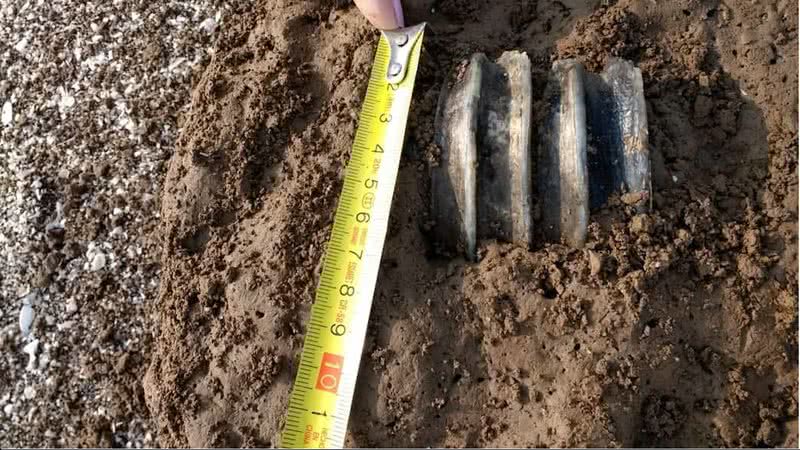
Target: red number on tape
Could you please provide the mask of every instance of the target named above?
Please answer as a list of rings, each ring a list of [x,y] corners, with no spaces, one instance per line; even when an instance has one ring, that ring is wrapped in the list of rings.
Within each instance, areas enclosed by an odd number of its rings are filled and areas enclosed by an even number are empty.
[[[316,389],[325,391],[336,394],[338,389],[339,381],[343,364],[343,357],[339,355],[328,353],[323,353],[319,372],[316,384]]]

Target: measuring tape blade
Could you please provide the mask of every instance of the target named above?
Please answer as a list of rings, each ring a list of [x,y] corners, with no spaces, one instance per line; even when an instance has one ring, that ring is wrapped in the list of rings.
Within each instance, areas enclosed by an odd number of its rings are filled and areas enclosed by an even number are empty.
[[[309,321],[295,381],[289,401],[287,417],[282,436],[281,446],[287,448],[339,448],[343,445],[386,233],[422,41],[424,24],[383,33],[378,46],[344,182]]]

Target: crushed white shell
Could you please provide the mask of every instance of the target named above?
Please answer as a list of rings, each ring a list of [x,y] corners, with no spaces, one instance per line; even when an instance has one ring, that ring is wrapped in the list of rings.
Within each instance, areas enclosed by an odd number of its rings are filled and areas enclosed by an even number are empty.
[[[101,252],[96,252],[93,257],[90,264],[90,270],[94,272],[94,271],[98,271],[102,269],[106,266],[106,258],[105,254]]]
[[[35,339],[27,344],[23,349],[23,352],[29,356],[28,366],[27,364],[26,370],[30,371],[35,368],[36,357],[38,350],[39,344],[39,340]]]
[[[19,317],[19,325],[20,331],[24,337],[29,335],[34,318],[34,314],[33,307],[29,304],[26,303],[21,306]]]
[[[202,22],[199,27],[200,28],[204,31],[209,34],[211,34],[216,30],[217,26],[217,21],[213,18],[208,18]]]
[[[14,47],[17,52],[22,53],[27,49],[29,41],[27,38],[23,38],[16,43]]]
[[[2,108],[2,125],[10,125],[13,120],[13,107],[11,101],[7,100],[4,104]]]
[[[28,400],[33,399],[36,395],[36,389],[32,386],[28,385],[30,386],[26,386],[23,392],[23,396]]]

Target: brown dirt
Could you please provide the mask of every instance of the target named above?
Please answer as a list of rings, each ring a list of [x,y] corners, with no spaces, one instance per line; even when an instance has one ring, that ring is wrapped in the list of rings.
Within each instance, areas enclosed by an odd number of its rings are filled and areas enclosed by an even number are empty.
[[[595,1],[536,2],[443,0],[415,2],[406,9],[409,20],[429,22],[408,133],[347,442],[351,446],[712,446],[797,445],[797,1],[761,6],[742,0],[657,2],[630,0],[606,8]],[[156,348],[145,381],[146,400],[158,425],[162,446],[276,445],[331,222],[377,36],[348,2],[330,1],[262,1],[254,11],[240,11],[224,28],[211,63],[197,85],[168,174],[162,200],[162,281],[156,311],[159,322]],[[597,70],[611,54],[631,59],[644,70],[653,166],[654,209],[640,216],[619,197],[593,216],[589,242],[583,251],[543,242],[531,251],[501,242],[483,245],[479,264],[433,256],[428,238],[427,212],[433,116],[439,89],[450,69],[473,51],[495,55],[509,49],[525,49],[534,61],[534,87],[543,87],[551,60],[575,56]]]

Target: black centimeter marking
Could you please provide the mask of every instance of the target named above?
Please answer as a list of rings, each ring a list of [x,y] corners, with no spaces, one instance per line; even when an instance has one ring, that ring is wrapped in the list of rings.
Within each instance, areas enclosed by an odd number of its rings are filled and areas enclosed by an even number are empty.
[[[327,279],[325,280],[321,280],[318,285],[317,291],[320,292],[329,292],[334,290],[334,285],[332,280]],[[324,298],[324,296],[317,295],[317,298],[314,300],[320,300]]]
[[[324,330],[326,327],[326,325],[320,322],[315,320],[316,321],[309,321],[309,328],[313,327],[317,329],[318,331],[320,330]]]
[[[285,432],[290,432],[288,433],[295,435],[297,435],[301,432],[296,428],[292,426],[288,425],[284,427]]]
[[[318,337],[313,335],[308,335],[304,341],[304,343],[309,345],[313,347],[320,348]],[[309,337],[313,337],[310,340]]]
[[[331,291],[335,288],[334,287],[329,281],[320,281],[319,286],[316,290],[322,289],[327,291]],[[322,300],[322,298],[318,296],[316,297],[319,297],[315,300],[318,301]]]
[[[328,247],[328,253],[334,253],[332,252],[340,253],[344,253],[344,249],[343,249],[337,245],[336,244],[333,240],[329,241],[331,242]]]
[[[331,273],[322,273],[320,276],[320,280],[327,282],[332,282],[334,281],[333,276]]]
[[[330,306],[329,300],[325,299],[326,300],[319,299],[316,303],[316,304],[321,305],[326,308],[329,308]]]
[[[303,380],[303,381],[310,382],[311,378],[311,373],[307,371],[303,372],[298,371],[297,378],[296,378],[298,381]]]

